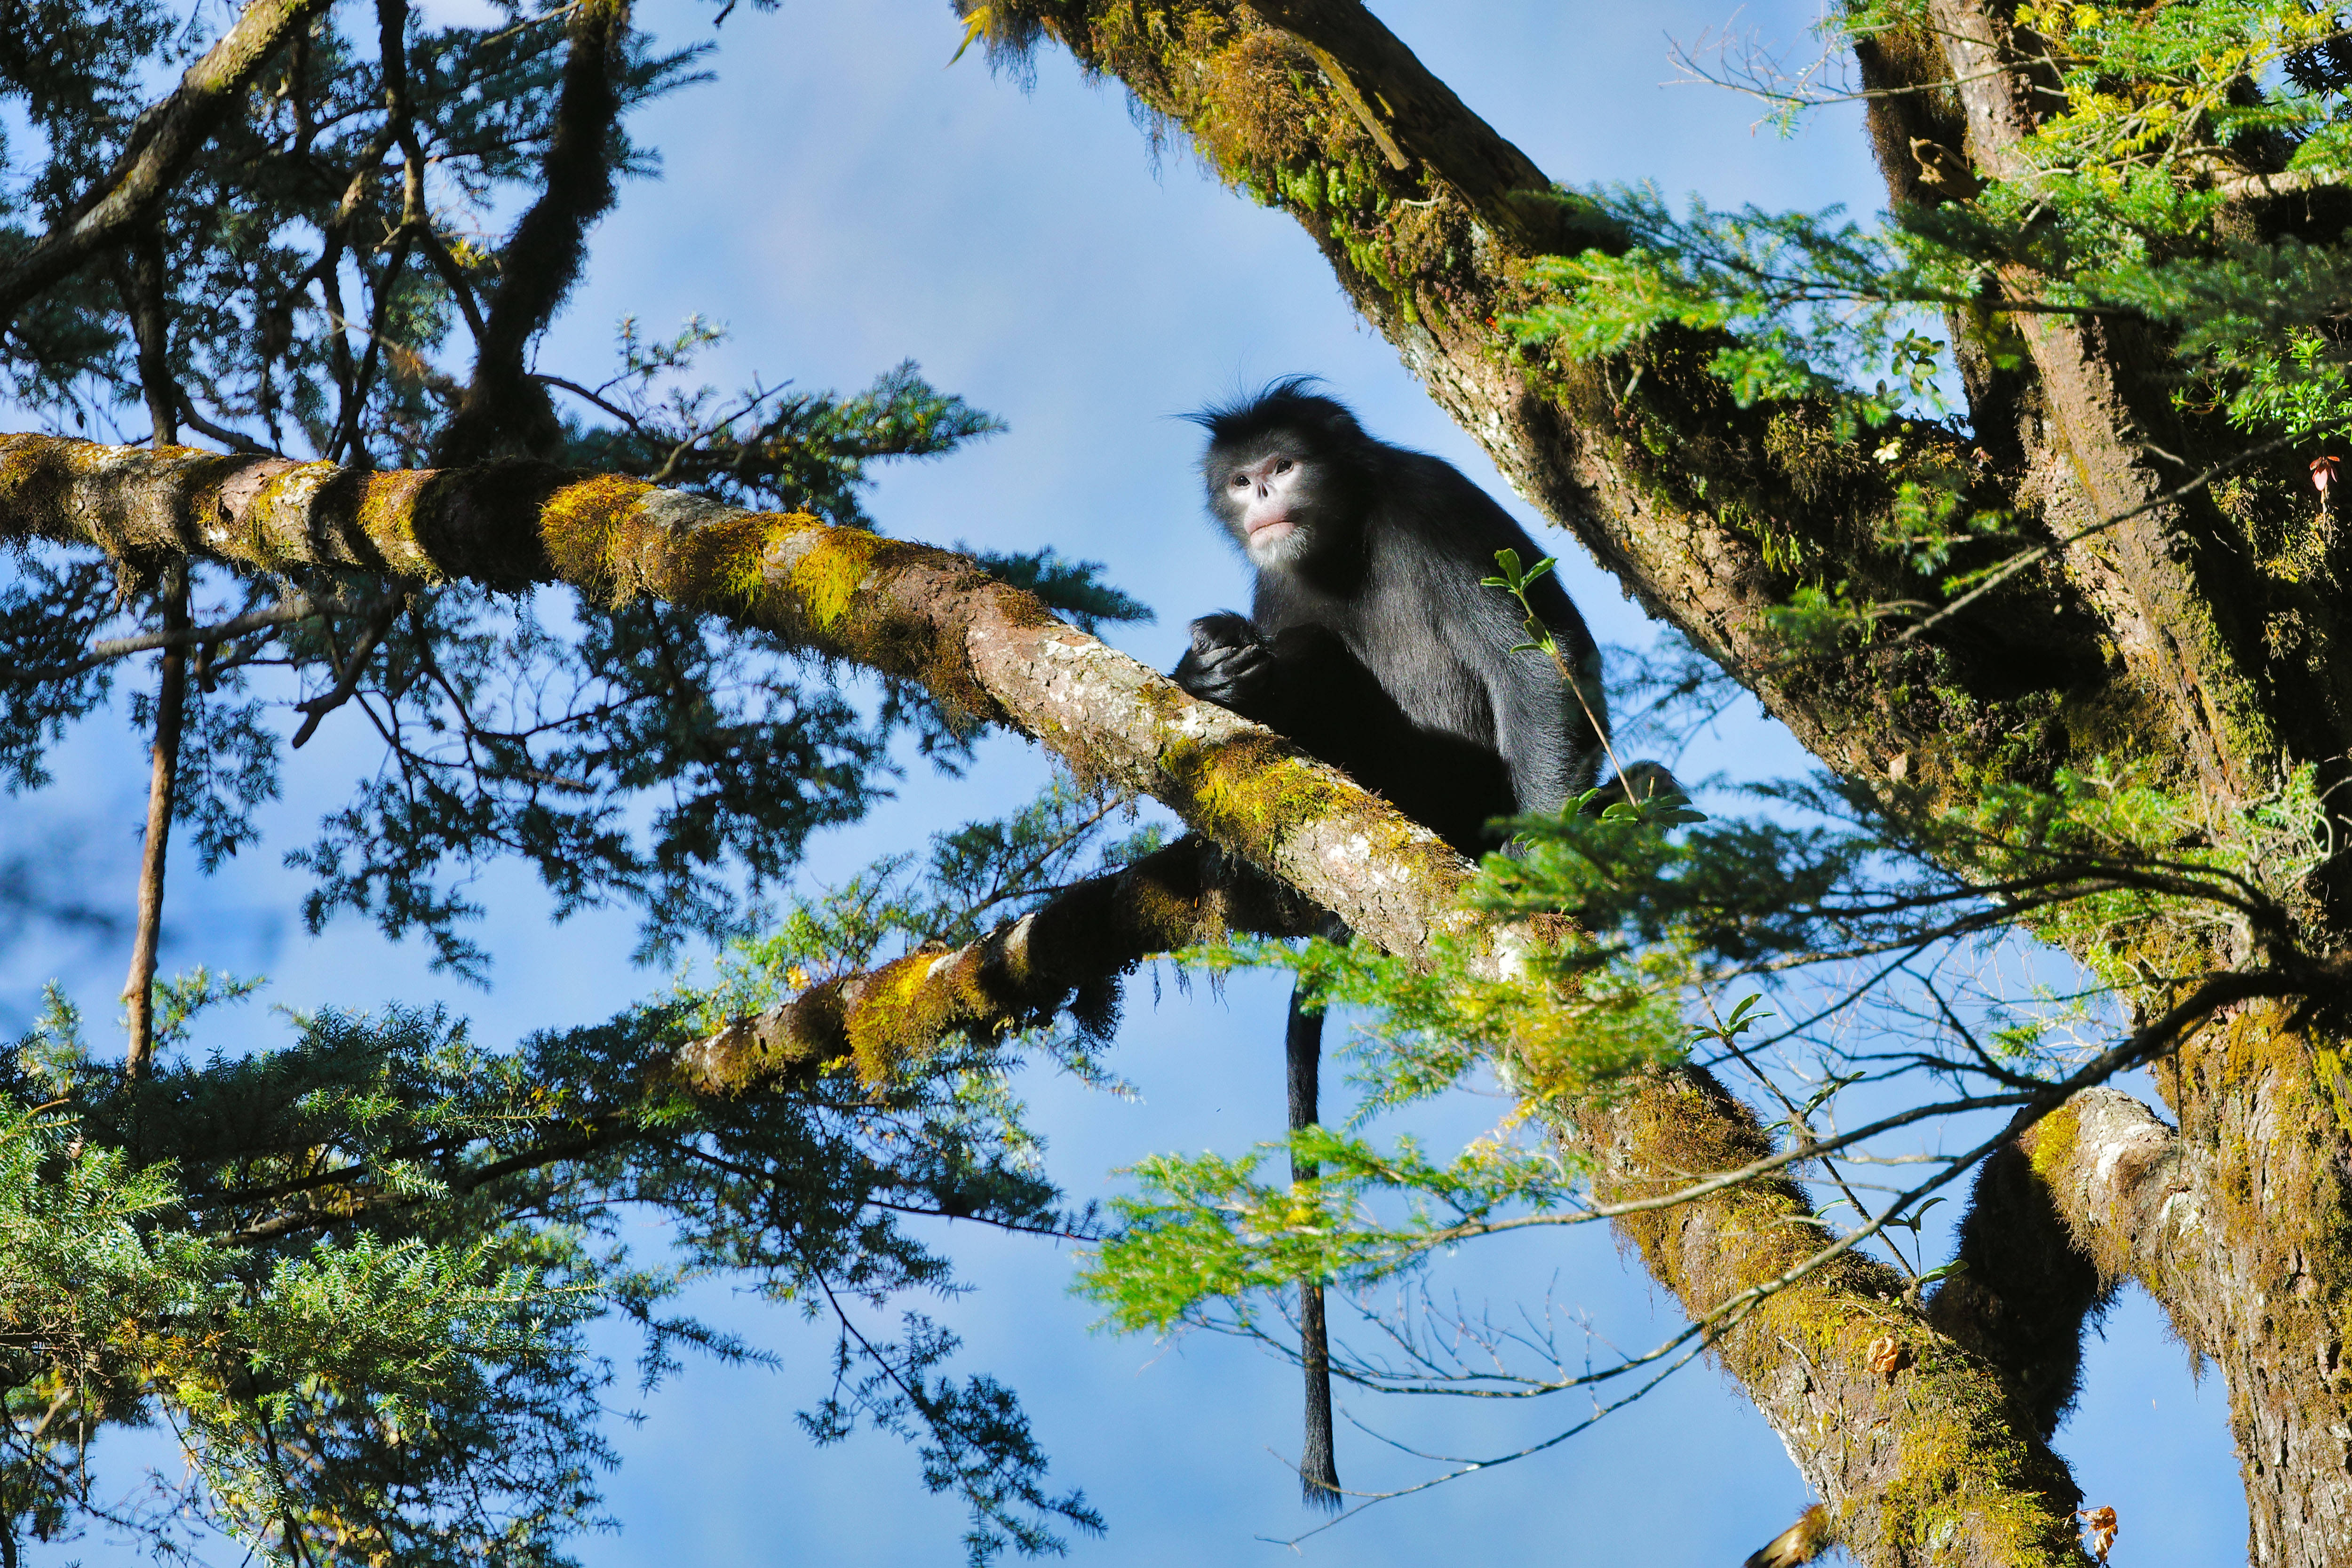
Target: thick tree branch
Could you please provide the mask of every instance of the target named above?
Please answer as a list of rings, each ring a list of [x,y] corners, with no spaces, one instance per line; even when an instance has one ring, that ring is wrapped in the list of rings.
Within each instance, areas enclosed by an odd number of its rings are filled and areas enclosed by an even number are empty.
[[[646,593],[924,686],[954,717],[1009,723],[1058,752],[1081,777],[1153,795],[1227,848],[1339,914],[1360,933],[1395,952],[1421,952],[1433,932],[1475,923],[1459,910],[1432,919],[1433,890],[1455,887],[1464,864],[1440,839],[1263,728],[1187,695],[1164,678],[1053,617],[1032,595],[990,579],[962,555],[825,524],[810,516],[754,513],[616,476],[588,476],[523,461],[458,470],[375,473],[176,448],[159,453],[37,436],[0,437],[0,538],[37,537],[100,548],[120,561],[205,558],[251,572],[314,564],[421,582],[464,578],[504,587],[562,582],[613,603]]]
[[[2049,425],[2043,437],[2064,460],[2047,468],[2044,518],[2057,531],[2128,513],[2127,521],[2065,552],[2068,571],[2116,628],[2118,647],[2163,700],[2201,781],[2218,800],[2242,803],[2264,790],[2284,741],[2260,699],[2259,617],[2242,615],[2253,602],[2203,542],[2215,531],[2191,500],[2149,507],[2184,471],[2159,456],[2186,447],[2164,384],[2144,374],[2156,352],[2132,324],[2021,312],[2010,319],[2030,353]],[[1968,160],[1998,179],[2029,185],[2042,177],[2024,150],[2037,120],[2034,95],[2041,69],[2005,10],[1980,0],[1933,0],[1927,10],[1963,111]],[[2038,292],[2029,279],[2014,290],[2025,298]]]
[[[1255,11],[1306,45],[1335,91],[1395,169],[1407,172],[1416,162],[1454,191],[1480,219],[1528,253],[1570,253],[1591,247],[1622,252],[1628,241],[1621,229],[1592,213],[1588,205],[1559,194],[1534,162],[1472,111],[1358,0],[1255,0]]]
[[[150,216],[222,121],[236,110],[248,84],[286,43],[328,9],[329,0],[252,0],[227,33],[189,68],[172,94],[142,112],[118,161],[63,223],[0,275],[0,331],[28,300],[116,243]]]
[[[1734,1316],[1710,1348],[1774,1427],[1800,1470],[1830,1506],[1838,1541],[1863,1564],[2081,1564],[2071,1513],[2081,1499],[2063,1462],[2011,1415],[2000,1381],[1987,1363],[1935,1332],[1906,1300],[1906,1282],[1892,1268],[1851,1250]],[[1695,1319],[1777,1280],[1833,1241],[1797,1182],[1774,1175],[1694,1203],[1649,1211],[1615,1222],[1655,1278]],[[1675,1189],[1698,1172],[1736,1169],[1771,1153],[1772,1141],[1752,1112],[1706,1073],[1664,1074],[1635,1097],[1580,1118],[1576,1139],[1600,1158],[1595,1200],[1617,1203]]]
[[[433,452],[436,466],[452,467],[480,461],[508,441],[543,453],[555,428],[546,393],[526,374],[525,352],[574,284],[585,258],[587,231],[614,202],[613,136],[621,104],[616,69],[628,26],[629,0],[582,0],[568,23],[569,45],[540,196],[521,220],[500,258],[500,281],[478,331],[474,378]]]
[[[2020,1422],[2045,1441],[2052,1436],[2079,1391],[2082,1336],[2086,1324],[2106,1300],[2112,1285],[2080,1250],[2021,1144],[2011,1143],[1994,1153],[1981,1167],[1960,1226],[1956,1272],[1938,1286],[1927,1309],[1933,1326],[1999,1369]]]

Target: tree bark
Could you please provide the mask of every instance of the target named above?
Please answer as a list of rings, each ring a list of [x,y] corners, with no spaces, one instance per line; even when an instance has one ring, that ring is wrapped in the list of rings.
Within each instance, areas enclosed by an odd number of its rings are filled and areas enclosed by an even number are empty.
[[[2238,1068],[2226,1090],[2209,1084],[2194,1098],[2211,1116],[2206,1125],[2176,1132],[2132,1097],[2107,1089],[2085,1091],[2028,1134],[2022,1144],[2080,1246],[2110,1280],[2137,1279],[2163,1305],[2184,1344],[2221,1370],[2230,1394],[2232,1432],[2244,1462],[2252,1562],[2302,1568],[2336,1568],[2352,1558],[2352,1371],[2346,1359],[2344,1221],[2339,1139],[2352,1114],[2352,1087],[2338,1064],[2332,1082],[2315,1087],[2266,1068],[2263,1058],[2282,1049],[2299,1056],[2301,1041],[2283,1032],[2277,1008],[2259,1004],[2237,1010],[2221,1026],[2221,1057]]]

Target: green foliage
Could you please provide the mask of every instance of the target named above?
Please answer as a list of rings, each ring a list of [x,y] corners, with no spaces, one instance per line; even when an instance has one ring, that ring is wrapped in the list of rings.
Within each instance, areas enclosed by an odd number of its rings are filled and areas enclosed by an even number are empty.
[[[596,1476],[612,1462],[598,1430],[611,1370],[585,1349],[585,1326],[612,1314],[638,1325],[649,1385],[688,1347],[750,1363],[762,1355],[660,1306],[684,1279],[714,1273],[839,1321],[838,1387],[806,1420],[824,1441],[866,1422],[919,1445],[926,1485],[963,1496],[973,1509],[972,1557],[1054,1549],[1054,1525],[1100,1528],[1081,1497],[1044,1489],[1045,1462],[1010,1393],[982,1375],[958,1380],[939,1370],[954,1341],[917,1316],[902,1343],[869,1337],[855,1308],[952,1287],[949,1263],[905,1229],[906,1215],[949,1215],[1022,1231],[1083,1237],[1092,1222],[1064,1211],[1003,1083],[1001,1046],[950,1051],[931,1074],[877,1092],[830,1079],[807,1095],[717,1102],[677,1097],[646,1069],[694,1034],[697,1011],[740,996],[740,976],[717,993],[686,993],[593,1027],[538,1036],[508,1051],[487,1051],[438,1013],[297,1018],[295,1042],[165,1063],[142,1085],[90,1057],[75,1013],[59,996],[17,1050],[0,1133],[0,1365],[7,1383],[0,1496],[16,1530],[63,1540],[92,1518],[171,1542],[189,1521],[208,1522],[276,1559],[339,1552],[411,1562],[562,1563],[562,1539],[599,1519]],[[154,1516],[112,1516],[93,1495],[85,1447],[101,1425],[168,1421],[196,1468]],[[1008,889],[1096,846],[1068,811],[1047,807],[940,841],[974,888]],[[159,1045],[174,1047],[195,1012],[254,989],[198,973],[165,987]],[[660,1217],[668,1256],[640,1261],[619,1238]],[[1037,856],[1036,824],[1071,841]]]
[[[1047,605],[1090,634],[1098,635],[1104,623],[1150,623],[1157,617],[1147,605],[1099,579],[1103,567],[1098,562],[1066,560],[1051,548],[1033,552],[972,552],[960,542],[958,548],[971,553],[992,576],[1037,595]]]
[[[621,900],[642,909],[646,954],[667,953],[683,936],[732,937],[749,929],[745,892],[756,893],[792,867],[810,832],[857,817],[880,792],[887,731],[824,683],[803,680],[773,643],[707,616],[645,599],[605,611],[575,600],[568,626],[478,587],[452,587],[415,598],[384,635],[361,694],[383,714],[390,767],[359,784],[351,803],[324,818],[318,839],[288,858],[318,878],[303,910],[313,931],[341,910],[366,913],[394,936],[418,928],[433,942],[437,963],[478,978],[483,956],[458,928],[483,913],[464,890],[473,870],[503,855],[525,857],[555,898],[558,916]]]
[[[2343,430],[2347,416],[2336,315],[2347,281],[2342,248],[2294,226],[2249,221],[2241,208],[2263,196],[2256,180],[2338,182],[2352,147],[2339,12],[2293,0],[2189,6],[2024,5],[2017,21],[2063,88],[2000,177],[1977,169],[1939,205],[1909,205],[1869,229],[1830,209],[1815,214],[1714,210],[1698,202],[1678,217],[1654,192],[1619,187],[1592,194],[1632,239],[1629,250],[1548,258],[1536,270],[1553,296],[1507,322],[1523,342],[1579,360],[1629,353],[1666,325],[1716,338],[1710,367],[1740,404],[1811,398],[1828,406],[1844,441],[1904,412],[1939,416],[1958,377],[1947,346],[1922,326],[1937,313],[1976,333],[1983,360],[1994,369],[2017,363],[2016,340],[1996,324],[2004,311],[2141,318],[2163,329],[2184,371],[2183,406],[2221,408],[2243,430],[2297,438]],[[1840,26],[1853,37],[1916,26],[1906,6],[1850,5]],[[1776,84],[1767,89],[1791,115],[1837,95]]]
[[[559,916],[618,903],[641,910],[644,956],[746,933],[814,831],[855,818],[887,789],[889,738],[910,729],[927,756],[955,766],[971,742],[914,686],[856,700],[830,672],[719,621],[639,601],[615,609],[561,594],[522,598],[322,572],[247,579],[204,570],[193,595],[197,627],[246,626],[196,647],[175,814],[206,868],[259,841],[258,811],[279,794],[289,729],[299,744],[320,723],[373,731],[383,748],[290,861],[316,877],[303,911],[312,930],[344,912],[427,941],[436,965],[480,981],[488,959],[467,929],[487,912],[471,889],[491,861],[519,856],[553,894]],[[215,441],[368,467],[424,461],[467,395],[467,375],[440,363],[495,300],[516,256],[485,233],[543,181],[568,37],[560,12],[508,3],[494,26],[432,27],[408,17],[399,76],[376,56],[374,15],[339,9],[261,76],[245,107],[171,195],[160,220],[171,388],[189,432]],[[856,526],[877,462],[950,454],[1003,426],[902,363],[851,396],[754,384],[730,399],[692,378],[697,360],[725,335],[697,317],[664,341],[625,321],[611,377],[537,376],[594,422],[521,421],[533,455]],[[0,254],[23,247],[104,169],[141,109],[142,83],[208,40],[152,7],[58,3],[25,22],[47,45],[0,44],[0,95],[19,98],[38,136],[9,154],[0,203]],[[0,583],[0,781],[17,790],[44,784],[47,750],[107,705],[121,665],[161,622],[156,584],[74,552],[39,548],[13,556]],[[132,346],[128,277],[89,274],[26,309],[0,346],[6,392],[52,424],[118,437],[145,405]],[[1145,614],[1087,563],[1040,552],[982,562],[1090,626]],[[631,34],[614,67],[623,115],[697,79],[703,47],[659,54]],[[605,151],[618,173],[648,173],[654,161],[621,132]],[[152,691],[132,690],[133,730],[152,725]],[[409,205],[404,173],[422,180],[425,208]],[[404,81],[404,119],[386,96]]]
[[[1620,185],[1593,195],[1633,242],[1622,255],[1598,250],[1540,260],[1532,271],[1555,297],[1505,321],[1518,341],[1580,361],[1623,353],[1669,324],[1704,334],[1737,334],[1716,350],[1708,369],[1729,387],[1739,405],[1819,397],[1832,404],[1841,441],[1887,421],[1907,405],[1942,411],[1938,374],[1945,344],[1916,330],[1921,306],[1969,300],[1968,280],[1900,229],[1869,234],[1832,208],[1819,215],[1766,213],[1752,206],[1721,214],[1696,202],[1688,218],[1676,218],[1655,193]],[[1874,373],[1881,378],[1866,391],[1850,383]]]
[[[86,1444],[100,1425],[169,1417],[194,1468],[170,1502],[278,1554],[296,1555],[293,1542],[415,1563],[556,1563],[553,1542],[596,1516],[593,1474],[610,1460],[593,1426],[604,1374],[578,1335],[592,1297],[570,1266],[573,1246],[511,1222],[453,1237],[445,1226],[300,1227],[291,1237],[265,1222],[268,1181],[292,1154],[156,1143],[152,1114],[139,1117],[154,1158],[142,1163],[103,1137],[131,1107],[106,1089],[115,1075],[81,1058],[71,1076],[92,1089],[37,1101],[20,1089],[0,1110],[0,1360],[8,1384],[0,1444],[0,1524],[46,1539],[69,1538],[77,1514],[107,1512],[91,1496]],[[273,1078],[301,1077],[329,1093],[341,1084],[316,1037],[284,1059],[173,1076],[163,1090],[218,1115],[252,1108],[249,1091]],[[44,1052],[47,1075],[68,1066],[70,1019],[52,1015]],[[414,1026],[373,1053],[379,1068],[424,1044]],[[168,1509],[128,1521],[168,1539]]]
[[[1547,1128],[1581,1106],[1606,1100],[1636,1075],[1684,1060],[1689,1032],[1683,1018],[1703,978],[1688,932],[1637,948],[1600,939],[1601,921],[1580,932],[1554,919],[1544,939],[1525,944],[1508,977],[1484,974],[1474,948],[1442,940],[1426,967],[1356,944],[1240,942],[1186,953],[1186,962],[1213,974],[1248,965],[1291,968],[1315,1001],[1372,1008],[1373,1017],[1349,1047],[1361,1099],[1350,1126],[1490,1077],[1507,1085],[1517,1105],[1504,1127],[1445,1162],[1431,1160],[1411,1136],[1384,1150],[1359,1132],[1312,1127],[1291,1136],[1293,1157],[1320,1168],[1315,1179],[1276,1184],[1259,1177],[1264,1156],[1158,1156],[1134,1168],[1138,1192],[1113,1201],[1117,1228],[1082,1271],[1081,1287],[1121,1330],[1201,1326],[1262,1334],[1255,1298],[1276,1296],[1303,1277],[1360,1288],[1412,1270],[1468,1240],[1549,1221],[1575,1223],[1584,1170],[1555,1143]],[[1517,856],[1489,856],[1471,895],[1480,909],[1510,919],[1570,908],[1613,879],[1631,907],[1673,850],[1658,823],[1630,813],[1606,818],[1570,812],[1516,822]]]
[[[1291,1150],[1322,1167],[1315,1182],[1273,1184],[1259,1178],[1265,1149],[1242,1158],[1155,1156],[1134,1168],[1138,1193],[1113,1200],[1118,1229],[1089,1261],[1080,1279],[1083,1292],[1106,1307],[1108,1324],[1123,1331],[1165,1331],[1187,1325],[1247,1328],[1257,1298],[1275,1298],[1304,1278],[1362,1288],[1418,1268],[1431,1258],[1466,1241],[1525,1226],[1525,1217],[1570,1215],[1583,1172],[1557,1155],[1503,1136],[1479,1141],[1443,1165],[1430,1161],[1409,1136],[1386,1151],[1365,1140],[1314,1127],[1293,1136]],[[1397,1199],[1398,1218],[1381,1218],[1382,1199]]]
[[[635,475],[659,484],[692,488],[744,506],[812,512],[838,526],[872,527],[856,498],[871,482],[867,466],[881,458],[937,457],[1005,428],[1001,421],[928,385],[911,360],[882,374],[867,390],[848,398],[754,385],[726,400],[708,384],[689,392],[676,378],[690,372],[700,353],[726,340],[725,331],[693,318],[668,342],[646,344],[632,318],[619,324],[621,370],[599,386],[575,390],[595,408],[622,421],[618,427],[570,425],[562,461],[584,469]]]

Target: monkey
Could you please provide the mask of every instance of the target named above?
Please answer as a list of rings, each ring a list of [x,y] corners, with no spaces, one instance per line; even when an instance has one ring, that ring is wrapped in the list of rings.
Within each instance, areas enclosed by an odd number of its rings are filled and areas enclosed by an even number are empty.
[[[1210,437],[1200,467],[1209,510],[1255,572],[1251,614],[1223,612],[1196,619],[1173,679],[1185,691],[1265,724],[1351,776],[1472,858],[1498,843],[1491,824],[1516,815],[1557,812],[1593,787],[1608,742],[1597,646],[1565,590],[1547,573],[1526,588],[1528,604],[1560,658],[1529,647],[1529,624],[1515,598],[1486,584],[1504,549],[1532,563],[1539,553],[1525,531],[1491,497],[1446,461],[1373,438],[1343,404],[1312,391],[1316,377],[1287,377],[1246,398],[1190,416]],[[1328,1355],[1320,1286],[1302,1279],[1300,1310],[1307,1412],[1301,1489],[1311,1506],[1340,1506],[1331,1430]],[[1292,1131],[1316,1122],[1322,1017],[1294,994],[1285,1037]],[[1657,763],[1636,763],[1602,793],[1643,799],[1676,787]],[[1312,1179],[1316,1167],[1293,1156],[1293,1180]]]
[[[1372,438],[1341,403],[1308,391],[1312,377],[1280,380],[1254,397],[1192,416],[1210,433],[1202,469],[1211,511],[1255,571],[1252,612],[1200,617],[1173,678],[1183,689],[1276,728],[1313,754],[1343,769],[1468,856],[1493,846],[1489,822],[1517,814],[1555,811],[1593,784],[1606,751],[1606,715],[1598,684],[1598,647],[1563,587],[1549,574],[1528,587],[1528,601],[1575,679],[1567,680],[1546,653],[1523,648],[1528,628],[1515,599],[1484,584],[1505,548],[1531,563],[1540,552],[1505,510],[1448,462]]]

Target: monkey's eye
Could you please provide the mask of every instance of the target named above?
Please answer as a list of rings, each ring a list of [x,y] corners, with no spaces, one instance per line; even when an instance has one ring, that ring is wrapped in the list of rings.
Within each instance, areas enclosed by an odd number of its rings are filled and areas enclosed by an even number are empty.
[[[1245,473],[1236,472],[1232,476],[1231,484],[1232,488],[1246,488],[1250,482]]]
[[[1294,467],[1290,459],[1278,459],[1275,466],[1274,471],[1278,474],[1289,471]]]

